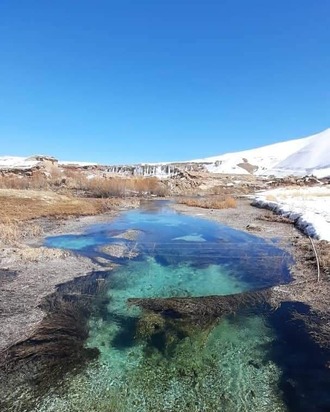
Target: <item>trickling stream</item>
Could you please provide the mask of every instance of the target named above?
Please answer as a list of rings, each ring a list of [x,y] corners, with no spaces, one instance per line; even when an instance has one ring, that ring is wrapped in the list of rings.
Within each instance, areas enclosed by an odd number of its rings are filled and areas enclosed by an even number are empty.
[[[290,317],[289,308],[284,308],[275,316],[262,292],[256,295],[242,292],[258,291],[273,285],[290,281],[289,269],[291,257],[276,245],[251,235],[206,220],[175,213],[163,202],[152,202],[137,210],[124,213],[109,224],[96,225],[79,235],[66,235],[47,238],[45,245],[73,250],[104,264],[110,260],[119,264],[107,277],[98,309],[89,319],[89,334],[85,346],[99,351],[99,356],[78,373],[66,373],[60,388],[53,387],[43,396],[35,400],[34,412],[73,411],[153,412],[162,411],[230,412],[241,411],[268,412],[324,410],[311,408],[312,402],[330,403],[325,391],[319,391],[312,383],[316,375],[322,382],[329,377],[324,374],[322,361],[312,373],[305,373],[302,385],[297,377],[304,368],[304,360],[288,369],[282,353],[288,344],[289,364],[294,356],[314,356],[315,363],[320,362],[314,348],[308,343],[294,351],[295,340],[305,336],[299,328],[290,339],[283,323]],[[139,307],[132,301],[128,302],[132,298],[139,299]]]

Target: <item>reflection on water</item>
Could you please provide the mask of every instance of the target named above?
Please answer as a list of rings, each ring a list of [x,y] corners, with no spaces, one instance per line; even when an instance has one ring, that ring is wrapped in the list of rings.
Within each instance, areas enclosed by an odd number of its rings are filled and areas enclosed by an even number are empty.
[[[195,411],[230,412],[239,411],[282,412],[296,409],[287,400],[286,387],[283,382],[285,362],[279,362],[278,354],[282,353],[286,335],[279,333],[288,316],[286,312],[279,321],[265,301],[250,308],[238,308],[235,314],[216,316],[201,307],[197,315],[188,311],[150,310],[127,304],[129,298],[140,298],[148,302],[153,298],[182,298],[194,301],[196,297],[216,295],[226,296],[259,289],[290,280],[288,268],[290,258],[283,250],[256,237],[215,223],[175,213],[161,203],[154,202],[145,205],[144,209],[125,213],[109,224],[93,226],[84,234],[52,237],[45,240],[48,246],[71,249],[95,259],[102,258],[121,263],[120,267],[109,273],[105,289],[106,299],[102,299],[97,312],[89,319],[89,335],[85,347],[99,349],[99,358],[91,362],[83,372],[64,376],[65,391],[52,386],[46,396],[36,398],[34,411],[42,412],[61,411],[111,411],[120,412]],[[121,250],[135,250],[134,255],[110,254],[114,249],[104,245],[122,246]],[[308,396],[299,406],[300,410],[312,410]],[[314,378],[312,373],[308,378],[307,387]],[[294,389],[295,376],[289,376]]]
[[[290,281],[288,266],[290,258],[283,250],[255,236],[204,219],[200,219],[176,213],[161,202],[151,202],[145,204],[144,208],[125,213],[109,224],[95,225],[82,234],[50,237],[45,240],[47,246],[70,249],[93,258],[105,258],[126,265],[128,256],[112,256],[106,253],[105,245],[125,246],[127,250],[134,250],[134,256],[138,253],[138,260],[145,262],[146,270],[149,270],[150,257],[162,267],[169,266],[168,272],[173,271],[172,281],[176,284],[175,273],[180,272],[177,267],[200,269],[201,280],[210,282],[208,294],[224,294],[235,293],[239,290],[255,289]],[[217,270],[220,277],[226,275],[236,284],[231,293],[221,280],[213,282],[203,270],[209,270],[209,266],[214,268],[213,272]],[[196,285],[192,285],[193,291],[192,296],[203,296],[205,292],[205,284],[200,291]],[[158,283],[164,281],[160,272],[152,281]],[[134,232],[132,237],[126,236],[127,230]],[[187,283],[187,279],[183,277],[182,282]],[[237,283],[242,283],[242,287],[237,287]],[[224,285],[224,293],[220,292]]]

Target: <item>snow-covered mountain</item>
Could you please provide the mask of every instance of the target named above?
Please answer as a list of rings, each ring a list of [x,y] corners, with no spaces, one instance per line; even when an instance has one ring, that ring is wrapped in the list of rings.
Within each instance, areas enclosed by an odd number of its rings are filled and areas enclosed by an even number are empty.
[[[254,149],[189,161],[131,165],[103,166],[108,172],[117,173],[159,177],[164,178],[172,176],[183,170],[207,170],[212,173],[270,175],[282,176],[289,175],[314,175],[318,177],[330,176],[330,128],[322,132],[311,136],[265,146]],[[97,165],[93,163],[81,162],[67,162],[59,161],[48,156],[37,155],[29,158],[4,156],[0,158],[0,170],[7,169],[26,170],[46,161],[52,165],[57,164],[61,167],[67,165],[80,167]]]
[[[301,175],[312,174],[321,177],[330,175],[330,129],[326,129],[325,131],[305,138],[297,139],[265,146],[259,148],[201,159],[195,160],[191,162],[204,164],[208,171],[213,173],[242,174],[252,173],[258,175]]]

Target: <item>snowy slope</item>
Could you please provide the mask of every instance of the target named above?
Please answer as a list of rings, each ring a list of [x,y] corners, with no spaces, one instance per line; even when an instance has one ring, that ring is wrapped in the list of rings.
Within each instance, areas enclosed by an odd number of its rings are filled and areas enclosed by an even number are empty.
[[[291,172],[295,174],[314,174],[319,176],[324,175],[330,175],[330,129],[328,129],[323,132],[311,137],[311,141],[299,150],[292,154],[275,166],[275,169],[286,173]]]
[[[193,162],[203,163],[208,170],[213,173],[222,173],[233,174],[231,173],[244,174],[253,173],[259,175],[268,175],[272,174],[279,175],[297,174],[295,175],[315,174],[321,177],[330,174],[330,128],[323,132],[307,137],[265,146],[259,148],[233,153],[229,153],[217,156],[201,159],[194,160]]]

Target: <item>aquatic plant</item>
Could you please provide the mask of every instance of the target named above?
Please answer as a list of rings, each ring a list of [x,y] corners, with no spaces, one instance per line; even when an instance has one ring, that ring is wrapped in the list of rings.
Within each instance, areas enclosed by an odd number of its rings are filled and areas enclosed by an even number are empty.
[[[128,298],[128,305],[138,306],[146,310],[161,314],[165,316],[176,318],[188,317],[198,319],[195,321],[200,322],[205,318],[207,319],[211,317],[216,318],[230,314],[236,313],[239,309],[246,308],[252,308],[258,305],[267,304],[271,295],[271,289],[264,289],[264,290],[240,293],[224,296],[210,296],[186,298],[185,297],[171,298]]]

